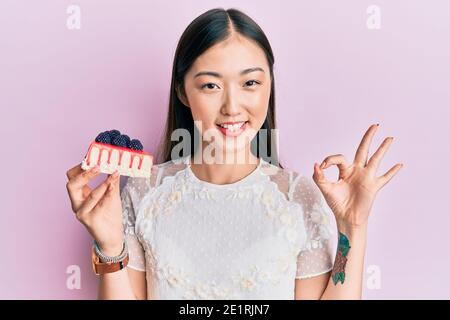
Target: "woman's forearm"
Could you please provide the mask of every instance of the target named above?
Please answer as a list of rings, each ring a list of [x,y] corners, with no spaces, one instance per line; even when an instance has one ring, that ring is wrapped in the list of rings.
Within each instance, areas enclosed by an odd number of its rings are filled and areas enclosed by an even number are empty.
[[[132,288],[128,273],[128,267],[116,272],[105,274],[99,276],[98,299],[103,300],[137,300]]]
[[[103,274],[99,276],[98,299],[103,300],[136,300],[137,298],[133,291],[130,279],[128,273],[128,267],[116,272]],[[117,248],[113,249],[105,248],[103,252],[109,256],[115,256],[119,255],[123,248]]]
[[[321,299],[361,299],[362,293],[363,274],[364,268],[364,261],[367,237],[367,225],[361,227],[348,229],[346,226],[338,224],[338,230],[340,236],[338,240],[338,248],[332,273]]]

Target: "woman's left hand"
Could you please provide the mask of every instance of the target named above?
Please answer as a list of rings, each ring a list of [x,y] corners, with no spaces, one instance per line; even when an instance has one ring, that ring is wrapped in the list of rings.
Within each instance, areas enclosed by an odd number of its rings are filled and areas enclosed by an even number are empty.
[[[376,173],[381,161],[393,140],[393,137],[387,137],[367,162],[369,149],[373,137],[379,125],[376,124],[371,126],[366,132],[357,150],[354,161],[350,166],[344,156],[340,154],[326,157],[320,166],[315,163],[314,170],[313,179],[321,191],[328,205],[335,215],[338,226],[342,225],[351,229],[365,227],[367,223],[370,211],[377,193],[385,184],[389,182],[398,171],[402,168],[403,164],[397,164],[380,177],[376,177]],[[337,182],[328,181],[324,174],[324,170],[332,165],[336,165],[339,170],[339,178]]]

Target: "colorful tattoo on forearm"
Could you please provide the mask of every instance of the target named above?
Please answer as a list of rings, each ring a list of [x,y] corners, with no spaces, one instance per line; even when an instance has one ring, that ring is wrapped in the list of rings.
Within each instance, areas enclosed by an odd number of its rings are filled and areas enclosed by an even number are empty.
[[[344,283],[345,279],[345,268],[347,261],[347,256],[350,249],[349,241],[347,237],[339,231],[339,237],[338,248],[335,263],[332,272],[332,278],[335,285],[339,282]]]

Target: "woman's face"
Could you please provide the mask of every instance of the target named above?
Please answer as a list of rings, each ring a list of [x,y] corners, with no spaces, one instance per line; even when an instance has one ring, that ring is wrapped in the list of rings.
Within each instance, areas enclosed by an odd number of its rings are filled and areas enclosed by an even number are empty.
[[[222,155],[240,152],[246,149],[250,150],[250,143],[263,124],[266,117],[271,89],[271,80],[269,66],[264,52],[257,44],[235,32],[230,38],[210,48],[197,58],[195,62],[185,76],[184,80],[186,97],[178,95],[181,101],[190,108],[197,128],[202,135],[203,141],[212,141],[216,152],[222,150]],[[234,123],[234,128],[224,128],[227,122]]]

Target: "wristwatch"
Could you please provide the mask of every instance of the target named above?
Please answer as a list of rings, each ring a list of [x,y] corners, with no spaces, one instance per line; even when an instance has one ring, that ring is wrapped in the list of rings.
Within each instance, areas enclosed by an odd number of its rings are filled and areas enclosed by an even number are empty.
[[[96,253],[94,245],[92,248],[92,265],[94,273],[97,275],[116,272],[121,270],[125,268],[128,264],[129,259],[129,255],[127,254],[124,260],[116,262],[101,262],[99,257]]]

